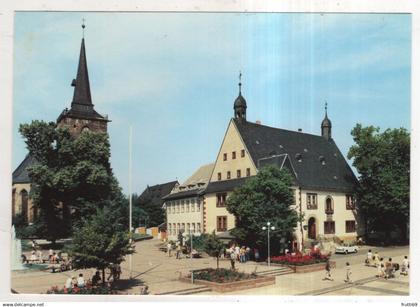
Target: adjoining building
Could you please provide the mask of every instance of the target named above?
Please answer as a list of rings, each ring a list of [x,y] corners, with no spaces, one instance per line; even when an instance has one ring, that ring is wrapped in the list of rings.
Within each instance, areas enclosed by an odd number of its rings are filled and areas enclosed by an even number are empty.
[[[180,185],[176,179],[175,181],[155,185],[151,186],[147,186],[138,199],[137,203],[142,209],[146,211],[149,215],[137,222],[145,227],[154,227],[165,228],[165,225],[161,225],[165,222],[165,213],[163,205],[164,203],[163,197],[171,192],[175,188]]]
[[[88,131],[107,133],[107,126],[110,121],[107,116],[101,115],[95,111],[91,96],[84,37],[82,39],[78,67],[76,80],[74,78],[71,84],[74,88],[74,94],[70,109],[64,109],[57,119],[57,128],[67,128],[72,135],[77,137],[80,133]],[[31,185],[31,181],[27,172],[27,168],[35,164],[36,160],[28,154],[12,174],[12,217],[21,214],[27,222],[32,223],[38,215],[38,211],[29,196]],[[69,211],[69,208],[62,211]]]
[[[211,164],[203,165],[190,177],[183,183],[172,190],[171,193],[163,197],[164,203],[164,207],[166,210],[167,236],[169,240],[176,240],[180,232],[186,234],[191,232],[198,234],[203,231],[204,217],[204,209],[203,205],[204,201],[203,195],[208,184],[214,165],[213,163]]]

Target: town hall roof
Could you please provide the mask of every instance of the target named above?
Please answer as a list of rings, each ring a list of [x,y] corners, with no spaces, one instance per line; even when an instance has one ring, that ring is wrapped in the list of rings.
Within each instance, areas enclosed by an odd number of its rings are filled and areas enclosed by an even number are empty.
[[[294,176],[295,183],[302,188],[317,190],[348,192],[353,191],[358,183],[356,177],[338,148],[332,138],[328,140],[321,136],[300,132],[276,128],[237,119],[232,119],[256,167],[260,168],[268,164],[274,164],[280,167],[284,166],[289,169]],[[207,193],[233,189],[244,182],[246,178],[211,182],[206,191]]]
[[[261,160],[268,157],[277,155],[286,154],[289,156],[291,164],[296,175],[297,183],[304,188],[313,189],[347,191],[352,191],[358,183],[356,177],[338,148],[333,139],[328,140],[321,136],[300,132],[270,127],[259,124],[233,119],[236,126],[255,164],[258,168]]]

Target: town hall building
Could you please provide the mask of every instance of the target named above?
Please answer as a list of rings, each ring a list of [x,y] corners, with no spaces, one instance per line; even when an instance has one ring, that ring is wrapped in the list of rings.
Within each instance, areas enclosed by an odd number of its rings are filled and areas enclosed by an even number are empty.
[[[207,185],[202,193],[202,232],[209,233],[214,231],[222,237],[235,227],[235,217],[226,210],[226,200],[235,188],[241,186],[248,178],[256,175],[261,167],[268,165],[275,165],[281,168],[287,168],[293,176],[294,181],[293,190],[295,201],[293,208],[304,216],[303,221],[298,224],[294,232],[294,249],[301,249],[304,242],[322,238],[329,239],[337,237],[343,240],[356,240],[358,226],[354,198],[354,192],[358,182],[354,174],[332,138],[332,125],[325,106],[325,116],[321,124],[321,134],[317,135],[271,127],[263,125],[259,122],[255,123],[246,120],[247,103],[241,92],[241,83],[239,83],[239,94],[234,103],[234,116],[229,123]],[[168,211],[166,216],[173,214]],[[184,223],[189,223],[184,217]],[[262,226],[267,221],[261,221]]]

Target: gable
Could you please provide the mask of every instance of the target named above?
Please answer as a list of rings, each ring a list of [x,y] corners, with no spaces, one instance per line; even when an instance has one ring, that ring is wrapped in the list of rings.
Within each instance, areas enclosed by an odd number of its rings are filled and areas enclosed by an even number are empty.
[[[231,175],[231,179],[237,179],[237,170],[241,170],[241,177],[246,177],[246,169],[249,168],[251,176],[256,175],[256,168],[252,159],[239,133],[234,124],[232,119],[229,124],[222,143],[215,163],[210,182],[218,181],[218,173],[221,173],[222,177],[222,180],[227,180],[227,172],[230,171]],[[240,154],[243,149],[245,151],[245,155],[243,158]],[[233,159],[232,157],[232,152],[235,152],[237,158]],[[228,155],[226,161],[224,161],[224,154]]]

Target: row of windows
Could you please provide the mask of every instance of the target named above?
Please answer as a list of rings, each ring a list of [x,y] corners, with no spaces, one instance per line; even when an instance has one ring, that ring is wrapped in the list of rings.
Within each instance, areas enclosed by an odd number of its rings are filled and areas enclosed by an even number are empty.
[[[310,210],[314,210],[318,209],[317,194],[315,193],[307,193],[306,195],[307,205],[307,209]],[[326,200],[325,207],[325,213],[330,214],[334,213],[334,208],[333,201],[332,197],[328,197]],[[354,197],[351,195],[346,195],[346,209],[349,210],[354,210],[355,208],[355,204]]]
[[[178,235],[181,231],[182,233],[187,232],[185,233],[189,234],[191,230],[192,233],[200,233],[201,231],[201,223],[168,223],[168,231],[169,235]]]
[[[171,201],[166,203],[167,213],[169,214],[189,212],[199,212],[200,210],[200,202],[197,202],[196,199],[186,199],[188,200],[175,201]]]
[[[325,221],[324,224],[324,234],[335,234],[335,221]],[[356,231],[356,224],[354,220],[347,220],[349,221],[345,221],[346,234],[347,233],[352,233]]]
[[[233,151],[231,154],[231,156],[232,160],[236,159],[236,151]],[[240,154],[242,158],[245,157],[245,151],[243,148],[240,152]],[[228,155],[229,154],[225,153],[223,155],[223,161],[227,161],[228,157]]]
[[[240,178],[242,177],[242,173],[240,169],[239,168],[236,172],[236,178]],[[232,177],[231,172],[229,171],[227,171],[226,175],[226,179],[231,179]],[[247,168],[246,171],[245,176],[248,177],[250,176],[250,168]],[[219,181],[222,180],[222,174],[220,171],[218,174],[218,179]]]

